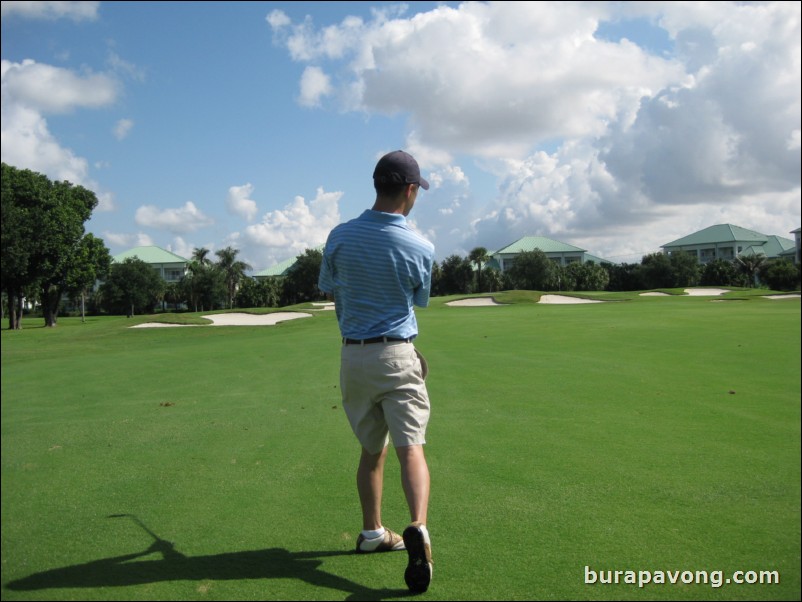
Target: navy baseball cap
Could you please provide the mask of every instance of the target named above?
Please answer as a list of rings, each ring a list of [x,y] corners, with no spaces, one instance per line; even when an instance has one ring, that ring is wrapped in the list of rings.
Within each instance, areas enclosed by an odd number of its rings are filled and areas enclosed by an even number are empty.
[[[373,174],[374,182],[378,184],[418,184],[425,190],[429,190],[429,183],[425,179],[421,177],[419,166],[416,160],[409,154],[401,150],[396,150],[385,155],[378,161]]]

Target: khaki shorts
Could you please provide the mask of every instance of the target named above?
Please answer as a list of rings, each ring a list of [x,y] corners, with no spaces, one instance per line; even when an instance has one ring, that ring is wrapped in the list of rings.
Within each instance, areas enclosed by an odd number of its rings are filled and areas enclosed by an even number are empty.
[[[340,381],[344,409],[354,433],[361,444],[371,454],[379,453],[392,439],[394,447],[425,444],[425,434],[430,412],[430,406],[425,380],[428,370],[427,362],[411,343],[399,342],[388,342],[362,345],[343,345],[341,349],[341,364]]]

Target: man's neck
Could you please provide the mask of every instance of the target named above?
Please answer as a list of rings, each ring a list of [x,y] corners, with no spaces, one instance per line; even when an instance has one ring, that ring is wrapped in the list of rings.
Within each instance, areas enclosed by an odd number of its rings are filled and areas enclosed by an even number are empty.
[[[371,210],[387,213],[404,215],[404,206],[394,201],[388,201],[381,199],[376,199],[376,200]]]

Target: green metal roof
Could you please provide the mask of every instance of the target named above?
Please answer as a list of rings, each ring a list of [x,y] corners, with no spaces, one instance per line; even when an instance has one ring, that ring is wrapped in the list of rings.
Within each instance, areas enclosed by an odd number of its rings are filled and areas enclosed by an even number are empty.
[[[764,246],[768,255],[778,255],[786,251],[792,250],[796,248],[796,244],[795,241],[782,237],[774,235],[770,235],[767,242]]]
[[[295,256],[294,256],[254,274],[253,277],[260,277],[283,276],[294,266],[299,256],[306,252],[305,251]],[[325,243],[312,248],[312,250],[323,252],[325,248]]]
[[[188,260],[173,253],[156,246],[143,246],[130,249],[112,257],[113,261],[120,263],[131,257],[136,257],[148,264],[187,263],[189,263]]]
[[[746,256],[746,257],[762,255],[763,256],[767,256],[765,249],[760,245],[753,245],[744,249],[738,256]]]
[[[767,242],[768,238],[766,235],[730,224],[722,224],[712,226],[666,244],[661,246],[662,248],[686,246],[727,242],[737,242],[762,244]]]
[[[764,255],[769,258],[779,257],[785,255],[792,255],[796,247],[795,242],[775,235],[767,236],[768,240],[764,245],[752,245],[743,251],[742,255]]]
[[[538,249],[546,253],[584,253],[586,250],[568,244],[544,237],[529,236],[524,237],[505,247],[497,251],[492,255],[503,254],[516,254],[524,252],[529,252]]]
[[[254,274],[255,277],[283,276],[295,263],[298,257],[293,257]]]
[[[586,253],[585,254],[585,262],[593,262],[599,265],[606,263],[607,264],[616,265],[616,262],[596,256]]]

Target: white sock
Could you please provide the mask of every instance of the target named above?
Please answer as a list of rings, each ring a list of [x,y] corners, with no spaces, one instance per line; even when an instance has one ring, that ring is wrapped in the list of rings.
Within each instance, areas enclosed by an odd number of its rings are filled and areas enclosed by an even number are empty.
[[[383,526],[376,530],[362,530],[361,534],[362,534],[364,538],[370,540],[378,538],[383,536],[386,530]]]

